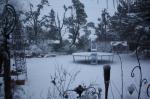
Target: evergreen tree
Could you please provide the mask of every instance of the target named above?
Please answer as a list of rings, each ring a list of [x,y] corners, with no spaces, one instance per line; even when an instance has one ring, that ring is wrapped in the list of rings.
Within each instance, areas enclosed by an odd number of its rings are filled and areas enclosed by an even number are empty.
[[[120,40],[126,40],[130,43],[129,46],[135,46],[139,38],[140,38],[140,44],[142,44],[142,46],[146,44],[147,47],[147,42],[149,42],[150,36],[150,9],[149,11],[150,5],[150,1],[146,0],[140,0],[129,2],[130,1],[121,0],[117,8],[118,11],[111,17],[110,22],[111,23],[109,27],[112,31],[116,32],[120,36]],[[137,48],[135,47],[131,49],[133,50]]]
[[[82,3],[78,0],[72,0],[73,5],[68,7],[69,10],[70,8],[71,12],[71,16],[65,19],[65,25],[68,27],[70,35],[69,36],[71,40],[71,46],[75,45],[76,42],[80,35],[80,29],[85,25],[87,20],[86,21],[87,16],[85,12],[83,3]]]
[[[102,10],[101,18],[98,19],[99,23],[97,27],[96,28],[96,35],[98,36],[98,40],[101,41],[106,41],[108,35],[107,31],[108,33],[108,28],[110,16],[106,9]]]
[[[111,20],[111,24],[110,26],[111,30],[116,31],[121,38],[121,39],[129,41],[136,40],[135,37],[137,37],[136,34],[137,36],[135,29],[136,31],[136,27],[140,26],[140,25],[144,27],[147,26],[148,26],[150,17],[150,12],[148,8],[150,8],[149,2],[145,3],[145,0],[138,1],[134,2],[130,2],[130,3],[123,0],[121,0],[120,3],[117,8],[118,11],[112,16],[110,20]]]
[[[59,39],[58,38],[58,34],[57,27],[55,25],[55,20],[56,22],[55,17],[55,11],[52,9],[49,15],[49,22],[48,20],[50,31],[49,29],[48,36],[49,38],[55,40]]]

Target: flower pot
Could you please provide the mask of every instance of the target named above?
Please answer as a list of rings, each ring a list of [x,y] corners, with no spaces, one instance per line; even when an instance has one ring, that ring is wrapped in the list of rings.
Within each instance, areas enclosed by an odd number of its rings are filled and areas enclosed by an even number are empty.
[[[25,85],[25,80],[17,80],[15,81],[16,85]]]

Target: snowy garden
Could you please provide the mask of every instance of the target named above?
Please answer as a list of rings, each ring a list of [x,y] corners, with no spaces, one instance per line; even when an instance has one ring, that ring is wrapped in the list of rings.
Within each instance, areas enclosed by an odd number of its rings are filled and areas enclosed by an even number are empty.
[[[39,58],[27,59],[28,71],[28,79],[27,83],[25,87],[26,87],[27,94],[33,98],[39,99],[43,99],[47,98],[48,94],[48,92],[50,92],[53,98],[49,98],[52,99],[59,99],[54,91],[54,89],[57,93],[57,90],[51,82],[52,81],[51,76],[54,76],[57,69],[58,70],[59,68],[59,71],[63,72],[63,70],[74,75],[77,73],[76,77],[72,82],[69,87],[69,89],[73,89],[79,85],[79,84],[87,86],[93,86],[97,88],[101,88],[102,90],[100,94],[101,94],[101,98],[99,99],[104,99],[105,93],[104,81],[103,72],[103,65],[107,63],[111,65],[110,87],[109,88],[108,95],[108,99],[121,99],[121,64],[117,55],[114,56],[114,62],[112,63],[104,62],[100,62],[100,64],[94,65],[89,64],[85,62],[78,62],[74,63],[71,55],[60,55],[60,56],[45,58]],[[135,58],[132,54],[128,55],[126,54],[122,54],[121,57],[122,57],[123,69],[123,80],[124,78],[123,85],[124,99],[137,99],[137,89],[135,89],[131,95],[129,92],[129,88],[132,84],[133,88],[135,85],[138,89],[139,82],[139,69],[135,70],[135,78],[131,78],[131,72],[134,67],[138,64],[136,59]],[[144,78],[150,79],[149,72],[150,68],[149,65],[150,61],[148,60],[141,60],[141,64],[143,77]],[[141,96],[141,99],[148,99],[146,91],[146,89],[148,83],[142,86]],[[70,83],[69,82],[70,76],[69,75],[66,84]],[[82,98],[85,99],[96,99],[94,98]],[[75,99],[75,96],[72,98],[71,99]],[[62,86],[66,88],[67,88],[66,86]]]
[[[0,3],[0,99],[150,99],[150,74],[149,76],[150,68],[150,20],[150,1],[146,0],[90,0],[29,0],[1,0]]]

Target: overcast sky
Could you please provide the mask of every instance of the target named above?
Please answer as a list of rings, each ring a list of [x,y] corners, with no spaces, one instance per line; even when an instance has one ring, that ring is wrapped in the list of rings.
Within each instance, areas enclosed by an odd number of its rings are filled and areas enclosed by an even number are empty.
[[[85,8],[85,10],[88,16],[87,20],[90,21],[95,22],[93,23],[97,23],[98,16],[99,18],[101,15],[101,11],[105,8],[107,8],[106,0],[99,0],[99,3],[97,3],[97,0],[80,0],[83,4],[84,2]],[[50,6],[46,7],[42,10],[42,14],[48,14],[52,8],[56,11],[55,12],[59,14],[60,15],[62,15],[63,11],[64,13],[63,5],[66,4],[64,5],[68,6],[72,4],[71,1],[72,0],[48,0],[50,4]],[[41,0],[16,0],[14,1],[19,1],[21,6],[19,6],[23,9],[29,9],[29,4],[31,3],[36,6]],[[109,2],[108,12],[112,15],[115,11],[115,8],[113,6],[113,0],[108,0]]]

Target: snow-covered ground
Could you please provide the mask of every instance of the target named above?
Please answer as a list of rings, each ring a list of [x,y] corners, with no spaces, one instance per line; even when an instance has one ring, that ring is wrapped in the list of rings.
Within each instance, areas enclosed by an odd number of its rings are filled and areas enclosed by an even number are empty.
[[[114,95],[114,99],[120,99],[121,87],[121,68],[119,58],[120,57],[116,56],[114,57],[114,61],[113,63],[101,62],[100,64],[96,65],[85,64],[80,62],[74,63],[71,55],[60,55],[60,56],[45,58],[31,58],[27,59],[28,76],[28,80],[25,87],[26,87],[26,95],[31,96],[31,99],[46,99],[47,95],[48,89],[51,85],[51,81],[50,74],[54,74],[55,71],[58,66],[62,66],[64,68],[69,72],[73,72],[80,71],[80,72],[77,76],[74,82],[71,86],[70,88],[74,88],[78,86],[79,84],[83,84],[83,83],[88,86],[90,84],[98,84],[98,86],[102,88],[102,99],[104,99],[104,90],[103,65],[106,64],[110,64],[111,66],[111,83],[109,89],[109,99],[113,99],[113,95]],[[121,54],[123,64],[124,76],[124,99],[137,99],[137,92],[135,92],[131,95],[128,94],[127,88],[130,84],[134,83],[137,87],[138,89],[139,79],[138,81],[139,75],[139,71],[137,70],[134,72],[136,73],[135,78],[131,78],[131,71],[133,68],[133,67],[137,65],[137,61],[135,57],[131,56],[132,55],[123,54],[122,56]],[[150,65],[150,60],[141,60],[142,70],[144,79],[145,78],[147,78],[149,83],[150,83],[150,77],[149,73],[150,69],[149,63]],[[142,98],[140,99],[148,99],[146,96],[146,86],[145,84],[142,88]]]

